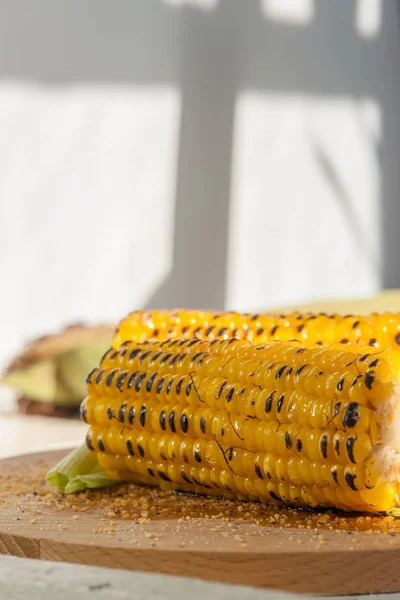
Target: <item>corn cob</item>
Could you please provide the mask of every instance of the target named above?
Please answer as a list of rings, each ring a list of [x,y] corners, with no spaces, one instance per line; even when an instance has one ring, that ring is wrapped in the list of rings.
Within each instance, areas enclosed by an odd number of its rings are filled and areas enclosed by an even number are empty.
[[[103,358],[101,365],[90,373],[87,380],[88,395],[81,407],[82,418],[90,425],[86,440],[87,446],[98,454],[99,463],[112,477],[147,485],[246,500],[258,500],[306,507],[333,506],[343,509],[374,512],[389,511],[399,505],[400,441],[398,423],[400,406],[398,386],[400,351],[337,345],[327,348],[302,346],[300,342],[274,342],[256,345],[232,338],[228,340],[173,339],[164,341],[126,342],[118,349],[110,349]]]
[[[142,341],[151,338],[161,340],[174,337],[180,338],[223,339],[234,337],[257,343],[264,343],[272,340],[281,341],[297,339],[308,345],[321,345],[337,343],[364,345],[381,348],[400,348],[400,313],[371,314],[367,316],[304,313],[296,312],[285,315],[263,314],[217,313],[202,311],[193,311],[177,310],[173,311],[135,312],[128,315],[120,324],[113,342],[114,347],[118,348],[126,340]]]

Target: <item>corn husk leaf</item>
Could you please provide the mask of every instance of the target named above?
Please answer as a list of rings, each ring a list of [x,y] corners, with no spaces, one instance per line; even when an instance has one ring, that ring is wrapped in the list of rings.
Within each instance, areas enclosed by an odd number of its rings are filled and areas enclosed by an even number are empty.
[[[101,468],[98,462],[96,453],[89,450],[83,445],[74,450],[55,465],[46,475],[46,480],[49,486],[53,489],[66,494],[74,493],[89,488],[95,488],[106,487],[120,482]]]

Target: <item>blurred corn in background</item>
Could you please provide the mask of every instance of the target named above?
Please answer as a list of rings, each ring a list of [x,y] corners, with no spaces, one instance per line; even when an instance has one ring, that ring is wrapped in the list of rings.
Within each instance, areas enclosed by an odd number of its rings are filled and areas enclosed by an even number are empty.
[[[108,0],[42,0],[33,4],[25,0],[0,0],[0,255],[1,307],[0,366],[6,368],[28,341],[48,333],[55,334],[71,323],[115,323],[131,309],[185,307],[254,311],[300,305],[316,300],[367,297],[400,285],[399,241],[398,158],[400,151],[400,84],[396,66],[399,58],[400,10],[396,0],[198,0],[121,0],[117,6]],[[19,391],[32,400],[32,392]]]

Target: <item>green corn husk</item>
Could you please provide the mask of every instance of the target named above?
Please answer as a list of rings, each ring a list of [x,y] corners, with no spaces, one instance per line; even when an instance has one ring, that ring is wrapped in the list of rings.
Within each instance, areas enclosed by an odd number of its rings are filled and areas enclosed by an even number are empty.
[[[46,475],[46,481],[50,487],[62,493],[68,494],[77,492],[89,488],[96,488],[105,487],[119,483],[121,482],[113,478],[101,468],[97,460],[97,456],[95,452],[89,450],[83,445],[70,453],[55,465]]]
[[[110,326],[91,327],[79,326],[73,326],[56,335],[44,337],[34,341],[26,348],[22,354],[15,358],[2,375],[0,382],[14,388],[22,398],[58,406],[77,407],[85,396],[85,379],[93,364],[97,364],[106,350],[110,347],[114,328]]]

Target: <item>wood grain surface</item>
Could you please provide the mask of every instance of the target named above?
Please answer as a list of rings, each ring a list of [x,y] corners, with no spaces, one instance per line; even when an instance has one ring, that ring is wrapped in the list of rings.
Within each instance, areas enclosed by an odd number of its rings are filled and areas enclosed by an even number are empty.
[[[16,492],[14,497],[10,496],[0,504],[0,553],[17,556],[151,572],[202,578],[210,580],[315,594],[356,594],[400,591],[400,534],[383,532],[354,531],[358,516],[351,517],[353,530],[311,529],[290,526],[256,525],[247,523],[245,519],[225,519],[223,515],[197,520],[176,518],[176,505],[172,514],[157,520],[126,520],[110,521],[109,517],[87,512],[74,512],[74,507],[60,510],[56,502],[42,501],[40,505],[26,500]],[[63,452],[49,452],[0,461],[0,473],[5,481],[12,476],[3,473],[18,472],[19,464],[29,465],[32,472],[41,472],[61,457]],[[186,496],[171,496],[174,503],[189,502]]]

